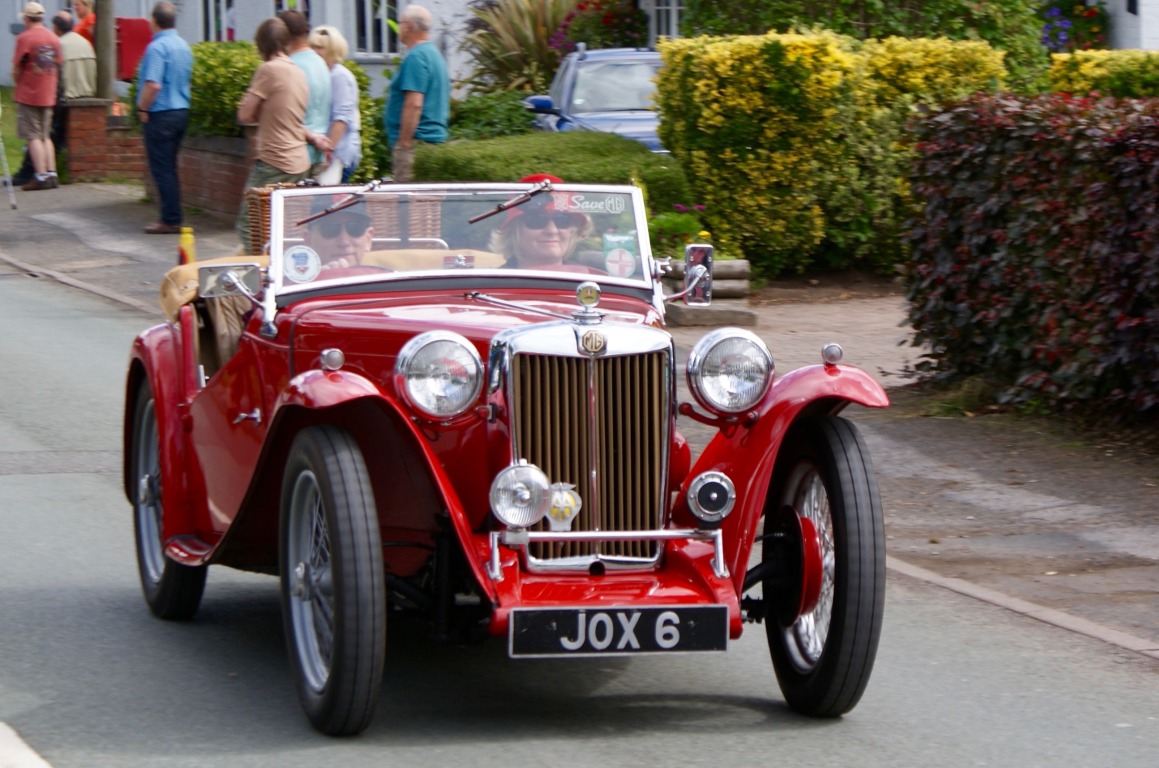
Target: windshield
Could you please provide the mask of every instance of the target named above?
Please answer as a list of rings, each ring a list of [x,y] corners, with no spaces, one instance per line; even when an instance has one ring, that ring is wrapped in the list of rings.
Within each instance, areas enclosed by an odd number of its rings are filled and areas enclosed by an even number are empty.
[[[497,276],[521,274],[650,284],[649,252],[640,192],[636,187],[567,185],[495,184],[491,185],[381,185],[377,187],[309,188],[280,190],[271,194],[271,280],[282,290],[342,281],[363,282],[421,274],[455,276],[465,270],[484,271]]]
[[[656,85],[654,79],[660,64],[640,61],[587,62],[578,68],[570,108],[572,114],[581,114],[594,112],[654,110],[653,95]]]

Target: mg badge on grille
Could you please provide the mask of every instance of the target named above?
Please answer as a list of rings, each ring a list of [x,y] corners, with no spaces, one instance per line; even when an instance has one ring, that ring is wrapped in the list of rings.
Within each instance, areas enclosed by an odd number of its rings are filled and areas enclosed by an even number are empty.
[[[607,340],[603,334],[597,331],[589,330],[583,334],[580,340],[580,346],[581,350],[591,355],[596,355],[602,353],[606,347]]]
[[[547,517],[551,530],[563,532],[571,530],[573,520],[577,517],[582,505],[581,497],[574,491],[575,485],[563,483],[555,483],[550,486],[551,494],[551,505],[548,512]]]

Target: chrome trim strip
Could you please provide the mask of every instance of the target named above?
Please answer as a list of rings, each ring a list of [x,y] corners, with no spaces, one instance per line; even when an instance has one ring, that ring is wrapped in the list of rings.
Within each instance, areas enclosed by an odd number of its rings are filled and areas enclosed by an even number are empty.
[[[490,533],[491,552],[489,572],[494,580],[501,580],[502,573],[498,548],[499,543],[513,550],[524,550],[527,544],[535,542],[602,541],[659,541],[682,540],[712,541],[714,549],[714,555],[711,564],[715,575],[724,580],[731,576],[725,563],[723,547],[723,532],[719,529],[706,530],[694,529],[670,529],[655,531],[580,531],[566,532],[511,530]],[[582,567],[568,570],[588,570],[589,562]]]

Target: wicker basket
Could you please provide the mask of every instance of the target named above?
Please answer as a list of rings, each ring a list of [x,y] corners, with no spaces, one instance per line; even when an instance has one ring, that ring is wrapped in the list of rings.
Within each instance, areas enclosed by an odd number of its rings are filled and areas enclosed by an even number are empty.
[[[407,227],[401,227],[399,209],[403,204],[396,200],[377,201],[368,206],[376,238],[397,240],[402,247],[419,248],[441,248],[438,239],[441,233],[441,200],[434,198],[406,198]],[[250,225],[249,254],[264,254],[270,238],[270,198],[274,190],[297,187],[292,183],[276,183],[261,187],[250,188],[246,193]],[[306,226],[296,226],[297,222],[310,216],[310,198],[295,198],[288,201],[284,219],[285,237],[290,238],[301,238],[305,236]]]
[[[275,183],[262,187],[254,187],[247,190],[245,196],[248,211],[250,227],[249,253],[257,255],[266,253],[266,247],[270,238],[270,198],[273,190],[297,187],[296,183]]]

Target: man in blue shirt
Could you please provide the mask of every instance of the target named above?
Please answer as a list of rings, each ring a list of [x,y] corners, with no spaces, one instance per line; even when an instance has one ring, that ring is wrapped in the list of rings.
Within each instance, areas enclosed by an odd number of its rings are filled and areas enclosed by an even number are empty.
[[[411,181],[416,141],[435,144],[447,141],[450,104],[450,82],[445,60],[429,38],[433,22],[430,12],[421,6],[411,4],[405,7],[399,17],[399,39],[409,49],[390,85],[389,97],[385,109],[385,124],[389,146],[392,153],[392,175],[395,182],[402,183]]]
[[[309,92],[304,123],[311,134],[327,134],[330,127],[332,89],[330,69],[320,55],[309,46],[310,25],[303,13],[289,9],[278,14],[289,30],[291,38],[288,49],[289,57],[306,75]],[[312,144],[308,146],[311,163],[310,177],[316,177],[325,167],[325,154]]]
[[[180,234],[183,219],[177,163],[178,154],[188,125],[193,59],[190,47],[175,31],[177,12],[172,2],[157,2],[152,11],[151,26],[154,33],[139,65],[138,76],[139,87],[137,109],[138,117],[143,125],[143,137],[150,170],[160,198],[160,221],[144,228],[146,234]]]

